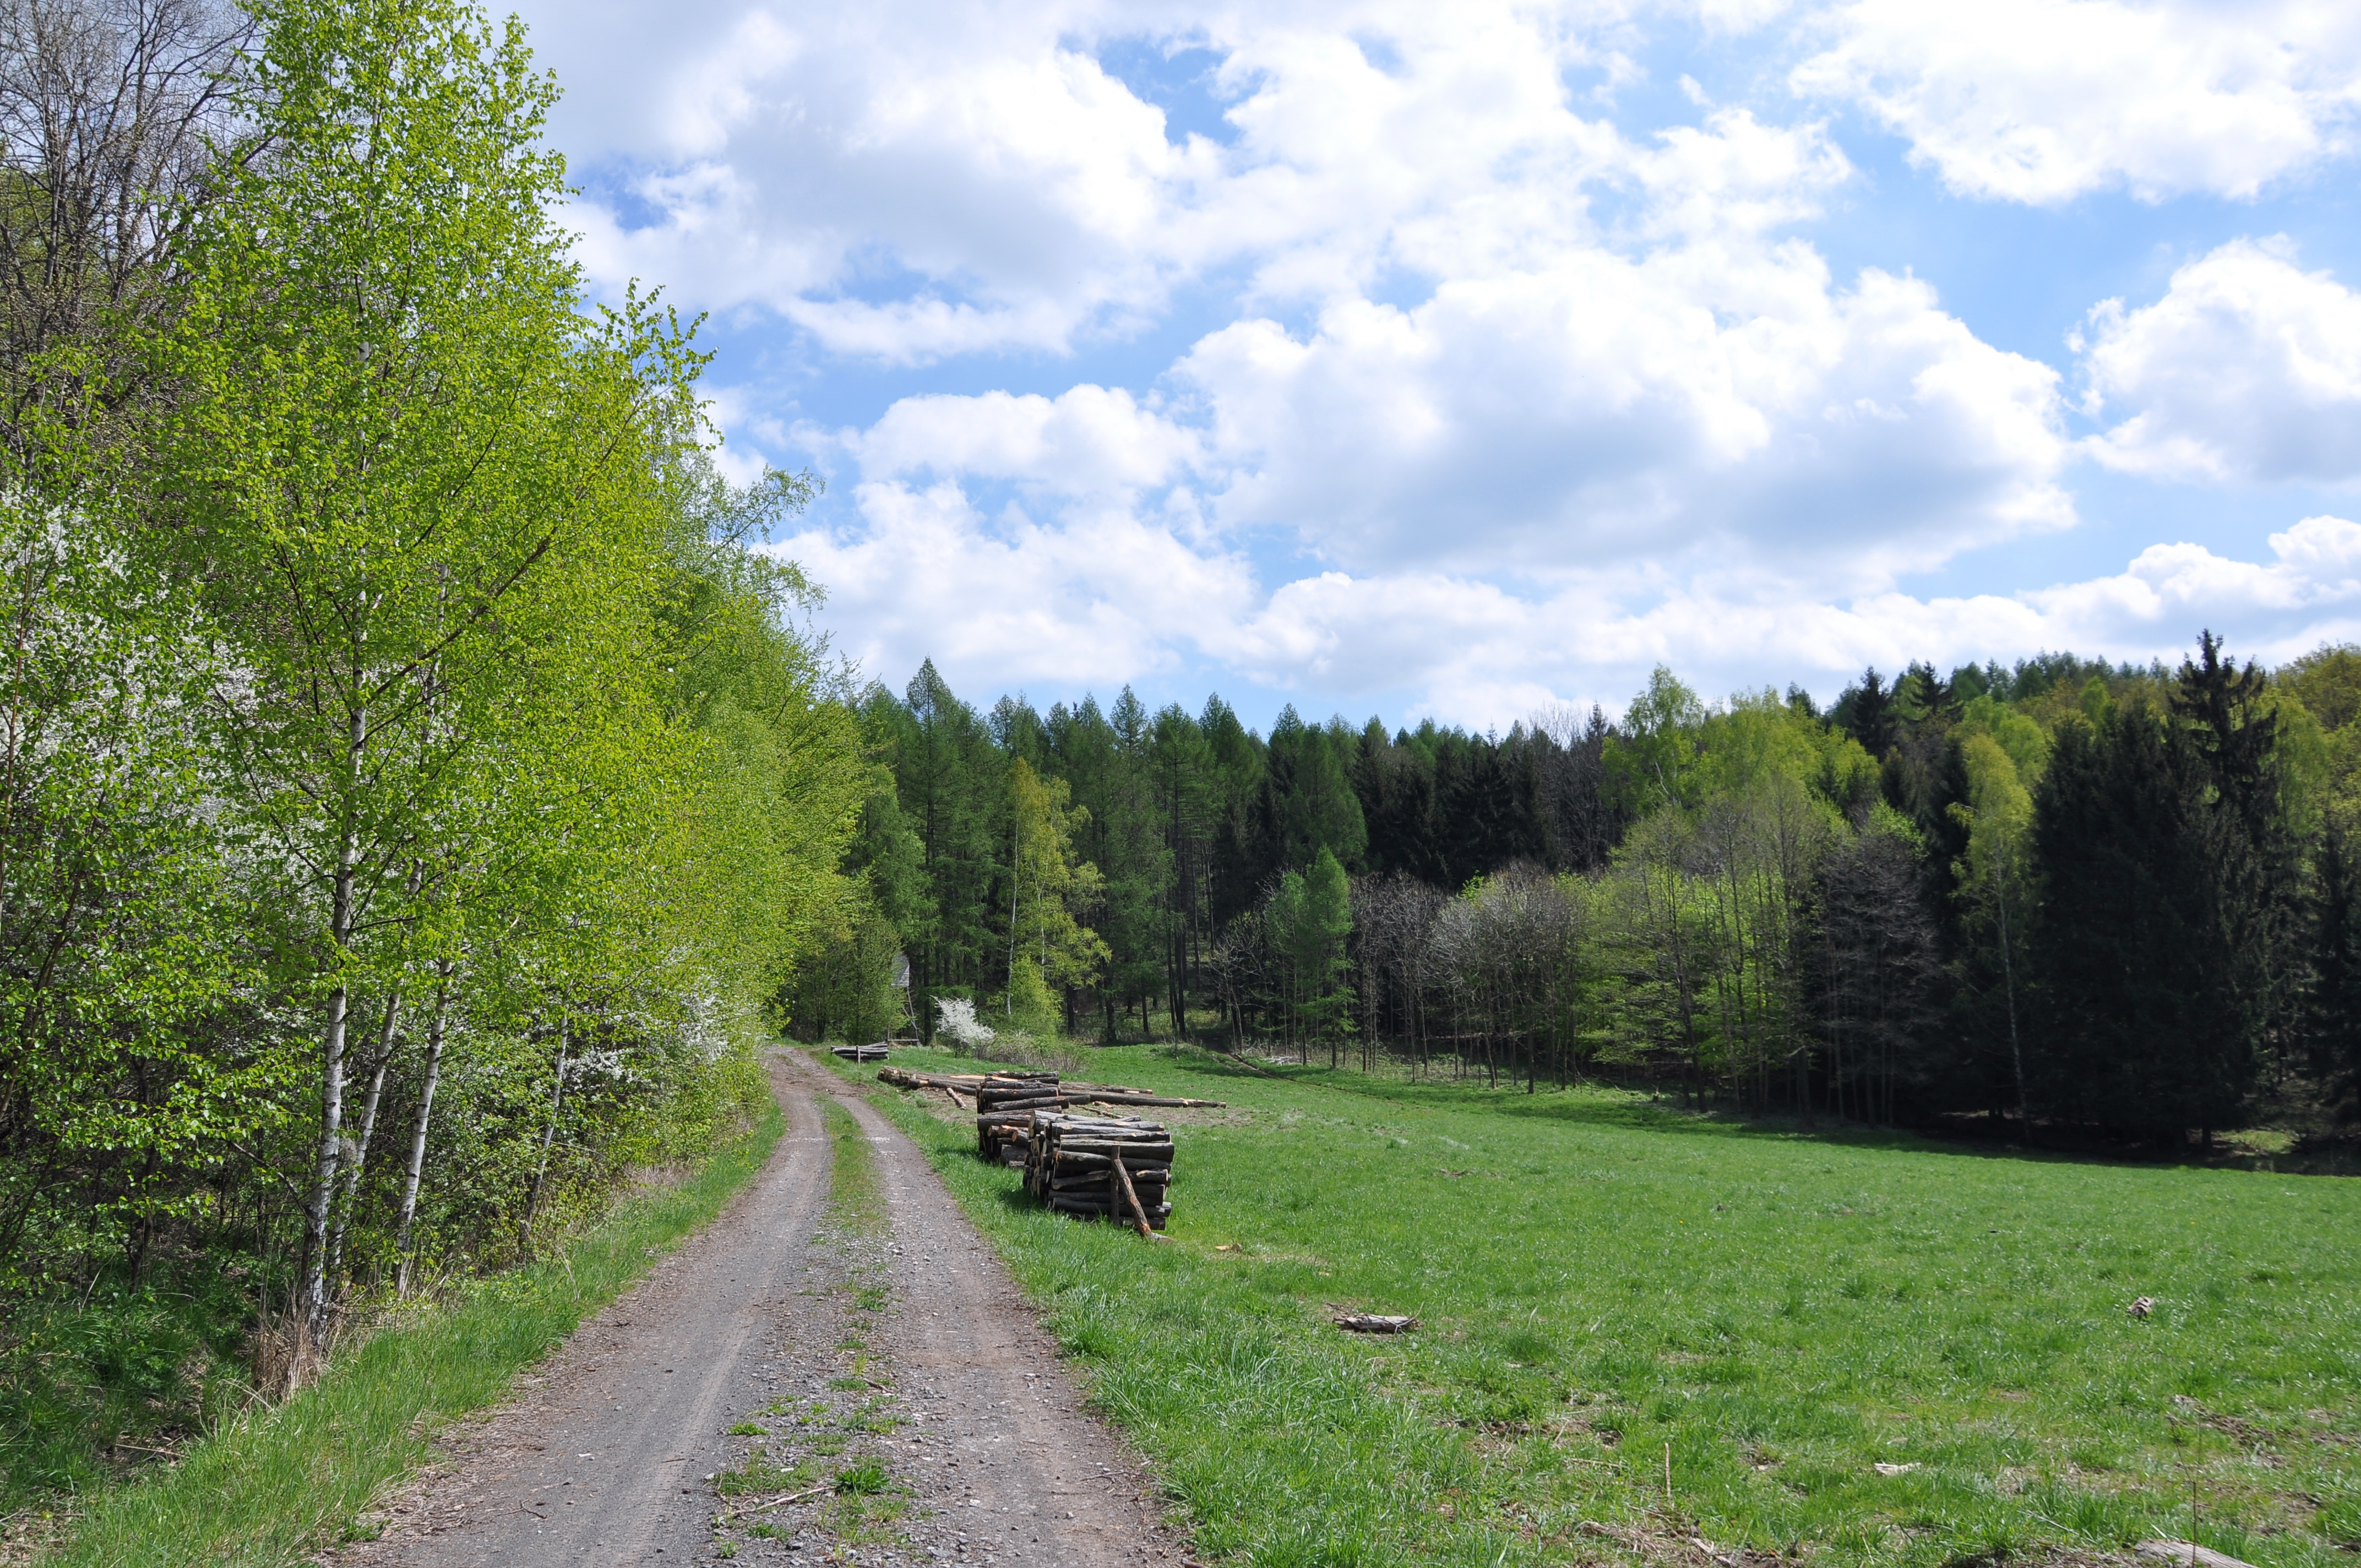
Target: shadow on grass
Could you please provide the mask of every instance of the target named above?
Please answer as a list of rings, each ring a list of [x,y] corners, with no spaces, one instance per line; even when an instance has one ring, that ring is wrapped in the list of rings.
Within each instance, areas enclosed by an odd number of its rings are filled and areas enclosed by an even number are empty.
[[[1970,1134],[1933,1135],[1918,1131],[1715,1110],[1697,1111],[1640,1099],[1635,1092],[1598,1084],[1547,1085],[1531,1093],[1521,1081],[1490,1088],[1479,1082],[1413,1082],[1367,1076],[1354,1069],[1253,1062],[1192,1046],[1159,1047],[1157,1056],[1178,1070],[1211,1080],[1275,1082],[1351,1094],[1427,1110],[1479,1111],[1490,1114],[1579,1125],[1720,1139],[1762,1140],[1975,1159],[2110,1167],[2145,1170],[2246,1168],[2159,1151],[2080,1147],[2047,1148],[1983,1142]]]

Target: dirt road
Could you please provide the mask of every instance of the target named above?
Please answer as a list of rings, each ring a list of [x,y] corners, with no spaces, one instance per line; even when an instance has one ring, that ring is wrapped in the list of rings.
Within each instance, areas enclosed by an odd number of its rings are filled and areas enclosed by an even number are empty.
[[[771,1073],[789,1129],[769,1164],[732,1207],[522,1381],[513,1402],[446,1435],[445,1458],[377,1513],[382,1537],[340,1550],[332,1561],[373,1568],[600,1568],[714,1559],[910,1564],[960,1562],[1101,1568],[1173,1568],[1186,1560],[1184,1542],[1159,1522],[1155,1490],[1126,1445],[1090,1411],[1005,1273],[911,1143],[834,1076],[795,1051],[779,1052]],[[824,1224],[831,1146],[816,1102],[832,1098],[854,1116],[875,1155],[890,1229],[851,1232]]]

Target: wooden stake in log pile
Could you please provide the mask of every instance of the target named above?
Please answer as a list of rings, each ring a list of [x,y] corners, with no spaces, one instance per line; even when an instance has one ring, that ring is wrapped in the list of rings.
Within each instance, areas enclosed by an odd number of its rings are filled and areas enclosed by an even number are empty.
[[[1121,1223],[1161,1229],[1171,1213],[1169,1199],[1174,1148],[1171,1134],[1163,1125],[1134,1117],[1109,1118],[1039,1111],[1031,1113],[1026,1189],[1052,1211],[1083,1218],[1108,1217]]]

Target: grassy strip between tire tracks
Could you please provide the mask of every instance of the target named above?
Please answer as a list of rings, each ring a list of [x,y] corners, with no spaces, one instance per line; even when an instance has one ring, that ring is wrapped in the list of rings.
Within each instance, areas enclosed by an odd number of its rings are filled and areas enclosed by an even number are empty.
[[[971,1124],[873,1083],[870,1092],[920,1144],[1085,1376],[1095,1401],[1130,1433],[1187,1509],[1202,1556],[1256,1566],[1565,1563],[1636,1553],[1698,1563],[1692,1533],[1731,1552],[1858,1566],[2127,1556],[2139,1539],[2190,1536],[2265,1568],[2330,1568],[2361,1541],[2361,1182],[2020,1157],[1854,1130],[1813,1134],[1678,1116],[1611,1091],[1512,1094],[1295,1069],[1263,1076],[1196,1052],[1127,1047],[1095,1057],[1092,1076],[1229,1102],[1229,1112],[1169,1113],[1180,1144],[1170,1245],[1051,1216],[1024,1201],[1015,1174],[975,1160]],[[1426,1327],[1400,1340],[1343,1335],[1327,1323],[1332,1306],[1420,1314]],[[905,1066],[973,1070],[936,1053],[895,1051]]]
[[[515,1374],[561,1343],[581,1321],[642,1277],[657,1259],[708,1222],[759,1171],[785,1130],[784,1117],[772,1103],[750,1130],[717,1150],[688,1180],[631,1195],[556,1256],[480,1283],[456,1302],[419,1310],[339,1358],[320,1382],[275,1409],[236,1422],[192,1449],[177,1467],[143,1477],[98,1499],[68,1544],[41,1561],[41,1568],[126,1568],[194,1564],[279,1568],[343,1537],[383,1490],[429,1456],[429,1438],[445,1421],[501,1399]]]

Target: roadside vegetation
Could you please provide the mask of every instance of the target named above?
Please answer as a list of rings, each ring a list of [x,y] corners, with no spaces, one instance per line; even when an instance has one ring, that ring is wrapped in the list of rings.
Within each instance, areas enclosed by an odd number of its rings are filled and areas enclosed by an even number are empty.
[[[1521,1094],[1315,1069],[1260,1069],[1188,1047],[1129,1047],[1093,1056],[1093,1076],[1229,1103],[1227,1112],[1163,1112],[1179,1141],[1170,1244],[1052,1216],[1017,1200],[1016,1174],[977,1161],[969,1123],[925,1098],[871,1092],[914,1135],[1011,1266],[1095,1393],[1174,1489],[1207,1556],[1253,1564],[1533,1563],[1624,1555],[1696,1562],[1700,1539],[1729,1562],[1802,1553],[1832,1564],[2037,1561],[2058,1551],[2122,1554],[2142,1539],[2191,1539],[2268,1568],[2329,1568],[2361,1545],[2361,1186],[2341,1179],[2005,1154],[1867,1129],[1811,1132],[1700,1115],[1596,1085]],[[1422,1328],[1390,1339],[1342,1334],[1328,1321],[1340,1309],[1417,1314]],[[940,1070],[952,1058],[912,1049],[895,1061]]]
[[[636,1172],[696,1167],[770,1112],[755,1055],[797,957],[855,910],[840,859],[871,774],[841,675],[805,618],[818,591],[760,545],[815,489],[802,477],[727,484],[713,466],[692,331],[643,290],[602,308],[570,258],[565,164],[541,135],[556,86],[534,68],[521,28],[456,0],[29,0],[0,10],[0,1513],[92,1511],[95,1541],[130,1517],[92,1501],[113,1479],[165,1461],[184,1478],[123,1508],[195,1508],[271,1550],[348,1511],[401,1453],[412,1416],[478,1401],[567,1314],[631,1272],[595,1262],[577,1299],[547,1283]],[[378,1344],[368,1331],[423,1299],[417,1323]]]
[[[341,1356],[311,1386],[281,1404],[232,1415],[171,1468],[158,1467],[94,1502],[64,1549],[44,1561],[57,1568],[173,1568],[203,1563],[279,1568],[306,1561],[322,1546],[371,1531],[365,1514],[392,1484],[430,1455],[433,1435],[444,1424],[506,1397],[512,1375],[535,1362],[720,1210],[763,1166],[785,1127],[774,1105],[750,1130],[725,1144],[682,1180],[653,1184],[538,1261],[397,1310],[350,1355]]]

